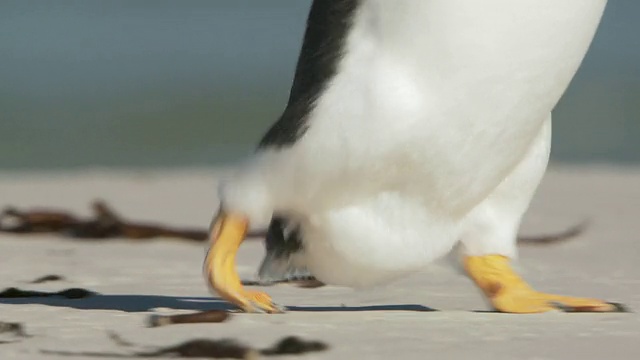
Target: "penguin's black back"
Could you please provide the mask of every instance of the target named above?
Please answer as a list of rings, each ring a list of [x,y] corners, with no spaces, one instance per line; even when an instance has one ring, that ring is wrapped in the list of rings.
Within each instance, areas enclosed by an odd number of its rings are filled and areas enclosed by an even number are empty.
[[[299,56],[287,106],[281,116],[266,133],[259,145],[259,149],[269,147],[285,147],[293,144],[303,135],[308,126],[308,116],[317,100],[322,93],[326,85],[336,73],[339,61],[342,56],[345,42],[353,16],[360,0],[314,0],[309,13],[302,47]]]
[[[309,11],[305,33],[295,72],[294,79],[286,108],[280,117],[266,133],[259,144],[258,151],[269,148],[282,148],[291,146],[302,137],[309,126],[309,114],[328,83],[338,70],[338,64],[344,53],[345,42],[355,13],[361,0],[314,0]],[[267,253],[260,267],[259,276],[270,281],[280,281],[309,276],[306,269],[295,266],[291,263],[291,256],[303,249],[300,232],[291,219],[275,214],[270,224],[266,237],[266,247]],[[294,230],[285,232],[285,228]]]

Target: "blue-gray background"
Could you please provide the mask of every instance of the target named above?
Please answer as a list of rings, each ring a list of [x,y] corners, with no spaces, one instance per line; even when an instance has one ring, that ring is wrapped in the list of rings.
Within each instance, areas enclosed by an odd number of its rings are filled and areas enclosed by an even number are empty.
[[[173,1],[155,0],[65,1],[0,0],[0,170],[73,168],[91,166],[210,166],[225,163],[251,152],[261,135],[278,116],[285,104],[304,28],[310,0],[189,0]],[[610,162],[626,164],[640,163],[640,21],[640,0],[611,0],[598,34],[583,66],[555,112],[553,152],[554,162],[579,163]]]

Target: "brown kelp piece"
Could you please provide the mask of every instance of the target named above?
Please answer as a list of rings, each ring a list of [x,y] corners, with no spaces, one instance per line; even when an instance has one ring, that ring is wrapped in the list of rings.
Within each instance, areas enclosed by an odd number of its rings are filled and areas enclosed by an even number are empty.
[[[259,358],[259,351],[252,348],[232,339],[222,339],[218,340],[204,339],[193,339],[176,345],[148,351],[138,351],[128,354],[93,352],[75,352],[63,351],[41,350],[43,354],[72,357],[73,356],[81,357],[138,358],[203,358],[226,359],[235,359],[254,360]],[[128,347],[134,347],[135,345],[117,336],[112,335],[111,337],[117,345]]]
[[[313,352],[325,351],[329,348],[327,344],[321,341],[309,340],[305,340],[295,336],[289,336],[282,339],[270,348],[262,350],[261,354],[268,356],[281,355],[298,355]]]
[[[250,359],[257,359],[259,352],[253,349],[232,339],[213,340],[209,339],[195,339],[173,346],[159,349],[155,351],[145,352],[136,352],[135,355],[141,357],[161,357],[202,358]]]
[[[64,277],[60,275],[50,274],[51,275],[46,275],[35,279],[29,282],[29,283],[34,284],[39,284],[47,282],[60,281],[66,280],[65,279]]]
[[[71,288],[67,289],[57,292],[49,292],[26,290],[19,289],[14,287],[10,287],[0,292],[0,298],[23,298],[46,297],[62,297],[68,299],[78,299],[85,298],[96,295],[96,293],[85,289],[79,288]]]
[[[151,315],[148,319],[148,327],[156,327],[174,324],[206,323],[219,323],[228,320],[231,315],[229,312],[221,310],[213,310],[209,311],[205,311],[187,314],[167,315]]]
[[[81,219],[67,212],[56,210],[36,209],[28,211],[21,211],[12,207],[6,208],[0,216],[0,232],[19,234],[46,233],[55,233],[77,239],[89,239],[124,238],[140,240],[162,237],[204,242],[208,235],[208,229],[175,228],[152,223],[146,223],[127,221],[120,216],[102,200],[95,200],[90,204],[93,211],[93,217],[88,219]]]
[[[529,236],[519,235],[517,241],[519,245],[531,246],[550,245],[567,241],[583,234],[589,224],[586,220],[576,225],[559,233],[543,235],[537,235]]]
[[[6,207],[0,215],[0,231],[11,233],[38,233],[57,232],[66,230],[76,225],[79,221],[76,217],[66,212],[61,211],[38,209],[30,211],[21,211],[12,207]]]
[[[130,354],[83,352],[73,353],[75,352],[44,350],[40,351],[45,354],[65,356],[100,357],[125,358],[137,357],[142,358],[204,358],[245,359],[250,360],[257,359],[262,355],[266,356],[289,355],[299,355],[311,352],[325,351],[329,349],[328,345],[322,342],[304,340],[294,336],[289,336],[280,340],[270,348],[259,350],[241,343],[234,339],[194,339],[175,345],[148,351],[137,351]],[[110,337],[118,346],[127,347],[136,347],[136,345],[123,339],[115,333],[111,333]]]
[[[160,237],[178,238],[188,240],[203,241],[207,238],[208,230],[204,229],[180,229],[164,226],[159,224],[130,222],[125,220],[120,216],[103,201],[98,200],[93,202],[92,206],[97,220],[102,224],[115,228],[116,236],[132,239],[148,239]]]

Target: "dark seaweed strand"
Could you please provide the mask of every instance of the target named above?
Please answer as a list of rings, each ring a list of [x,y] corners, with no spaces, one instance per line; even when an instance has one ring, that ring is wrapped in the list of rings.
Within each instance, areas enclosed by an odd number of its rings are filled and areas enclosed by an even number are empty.
[[[308,116],[313,106],[329,80],[335,75],[339,61],[343,53],[345,40],[355,11],[358,6],[359,0],[314,0],[309,13],[302,47],[300,53],[287,106],[280,118],[267,132],[259,144],[258,149],[272,147],[278,148],[291,145],[303,136],[308,126],[307,121]]]

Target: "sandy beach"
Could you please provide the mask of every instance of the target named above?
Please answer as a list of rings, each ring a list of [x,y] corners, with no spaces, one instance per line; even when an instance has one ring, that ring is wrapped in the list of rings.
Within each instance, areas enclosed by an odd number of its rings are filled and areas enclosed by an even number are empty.
[[[290,308],[285,315],[234,314],[228,322],[216,324],[187,324],[148,329],[145,322],[149,314],[186,313],[195,310],[230,308],[208,292],[200,271],[207,244],[167,239],[136,241],[122,239],[94,241],[64,239],[53,235],[0,235],[0,290],[11,287],[30,290],[57,291],[69,288],[84,288],[98,294],[84,299],[42,298],[0,299],[0,322],[22,323],[28,338],[0,332],[0,359],[54,359],[68,356],[45,354],[41,351],[131,353],[131,349],[116,345],[108,336],[110,331],[146,349],[172,345],[194,338],[233,338],[256,348],[268,347],[287,334],[327,343],[329,350],[301,356],[308,359],[614,359],[640,359],[640,316],[636,313],[596,314],[558,313],[519,315],[493,313],[470,281],[445,260],[427,267],[424,271],[390,285],[359,292],[330,286],[309,290],[283,284],[266,288],[275,301]],[[518,270],[539,290],[600,298],[623,303],[636,312],[640,309],[640,168],[590,167],[551,167],[521,228],[524,236],[557,232],[588,219],[589,226],[583,235],[564,243],[547,246],[521,246]],[[128,219],[162,223],[168,225],[206,228],[217,207],[216,181],[225,169],[117,171],[97,169],[83,172],[0,173],[0,206],[60,208],[84,216],[90,215],[89,202],[101,197]],[[262,244],[254,239],[243,244],[238,258],[240,276],[251,280],[263,253]],[[29,281],[48,274],[64,276],[64,280],[32,285]],[[92,358],[84,354],[75,358]]]

